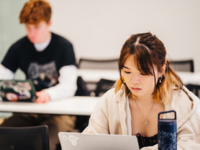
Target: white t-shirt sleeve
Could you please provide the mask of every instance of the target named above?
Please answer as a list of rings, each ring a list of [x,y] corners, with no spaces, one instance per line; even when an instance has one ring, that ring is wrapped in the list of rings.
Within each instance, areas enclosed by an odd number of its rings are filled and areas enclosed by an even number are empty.
[[[68,65],[70,66],[65,66],[60,69],[59,71],[60,75],[58,79],[59,80],[59,84],[44,90],[49,94],[51,100],[57,100],[63,98],[74,96],[77,88],[77,68],[73,65]]]
[[[0,65],[0,80],[7,80],[14,79],[15,73],[10,70],[2,65],[1,63]]]

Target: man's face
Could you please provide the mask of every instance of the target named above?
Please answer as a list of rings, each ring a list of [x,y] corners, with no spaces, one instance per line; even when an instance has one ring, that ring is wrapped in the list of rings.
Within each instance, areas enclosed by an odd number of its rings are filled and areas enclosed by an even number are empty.
[[[39,22],[41,23],[35,24],[25,24],[26,31],[28,39],[34,44],[36,43],[40,44],[38,43],[44,43],[47,39],[47,37],[49,33],[49,28],[51,24],[51,22],[47,23],[44,21]]]

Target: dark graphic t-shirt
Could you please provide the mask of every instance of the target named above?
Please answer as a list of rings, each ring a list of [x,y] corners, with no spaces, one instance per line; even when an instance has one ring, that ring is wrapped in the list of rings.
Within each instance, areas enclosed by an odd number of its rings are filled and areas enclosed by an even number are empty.
[[[8,51],[2,62],[2,65],[14,72],[19,68],[25,73],[27,79],[32,79],[37,91],[56,85],[58,83],[59,71],[63,66],[72,65],[76,65],[75,55],[74,52],[72,44],[69,41],[62,37],[53,33],[52,32],[52,36],[51,40],[49,44],[44,51],[40,52],[36,51],[35,47],[34,46],[29,40],[27,37],[24,37],[12,45]]]
[[[42,65],[41,65],[36,62],[31,62],[28,68],[28,78],[32,79],[36,89],[39,90],[43,89],[56,85],[58,82],[58,72],[56,70],[56,66],[55,61],[52,61],[52,62]]]

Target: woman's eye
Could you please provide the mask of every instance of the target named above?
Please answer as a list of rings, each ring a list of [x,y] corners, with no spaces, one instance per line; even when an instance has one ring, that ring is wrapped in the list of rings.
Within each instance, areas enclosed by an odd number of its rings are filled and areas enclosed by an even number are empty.
[[[143,75],[147,75],[148,74],[142,73],[139,74]]]
[[[126,74],[130,74],[132,72],[129,72],[125,71]]]

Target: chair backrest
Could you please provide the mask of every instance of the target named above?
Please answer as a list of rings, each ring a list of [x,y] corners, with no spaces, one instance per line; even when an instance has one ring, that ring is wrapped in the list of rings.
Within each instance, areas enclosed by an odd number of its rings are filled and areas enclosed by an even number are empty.
[[[3,150],[49,150],[49,133],[48,128],[46,125],[42,125],[40,126],[22,127],[0,127],[0,149]]]
[[[200,85],[189,84],[185,86],[191,91],[198,97],[200,98]]]
[[[118,68],[118,58],[114,59],[103,59],[105,60],[93,59],[81,58],[79,59],[79,63],[78,65],[79,69],[113,69],[117,70]]]
[[[81,76],[78,76],[77,81],[77,89],[75,95],[76,96],[90,96],[90,92],[87,88],[85,81],[83,80]]]
[[[190,60],[177,60],[169,61],[170,66],[173,70],[178,71],[190,72],[194,72],[194,63],[192,59],[188,59]]]
[[[101,80],[97,83],[97,86],[95,92],[95,96],[101,96],[107,91],[113,87],[115,82],[114,80],[103,79],[99,79]]]
[[[86,86],[86,84],[82,78],[83,77],[78,76],[77,81],[77,90],[75,94],[75,96],[90,96],[90,93]],[[89,116],[77,115],[76,118],[76,124],[75,129],[76,129],[80,132],[82,132],[88,125],[89,120]]]

